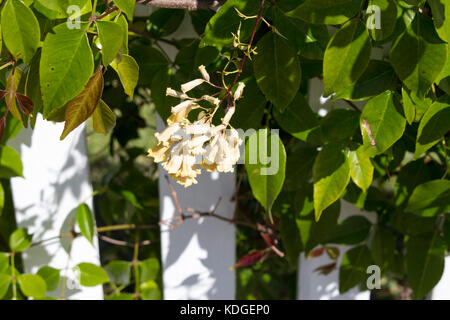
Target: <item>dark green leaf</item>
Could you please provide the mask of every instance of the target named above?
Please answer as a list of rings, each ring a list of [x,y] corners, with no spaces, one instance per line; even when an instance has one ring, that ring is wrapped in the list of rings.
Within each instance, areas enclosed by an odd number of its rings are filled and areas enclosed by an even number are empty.
[[[346,292],[357,285],[365,280],[368,276],[367,271],[367,267],[372,263],[370,250],[367,246],[363,245],[351,249],[345,253],[341,265],[339,273],[339,290],[341,294]]]
[[[268,100],[272,102],[278,109],[283,110],[290,104],[296,95],[301,83],[301,69],[299,60],[295,51],[286,40],[275,34],[270,32],[265,35],[257,44],[258,52],[254,60],[254,72],[258,85]]]
[[[306,1],[288,14],[311,23],[320,24],[329,24],[333,25],[342,24],[357,14],[361,6],[361,1],[357,0],[306,0]]]
[[[409,238],[406,248],[406,270],[409,284],[413,290],[415,299],[421,299],[425,297],[438,282],[442,275],[444,268],[444,259],[446,251],[445,243],[436,231],[434,233],[422,236],[418,236]]]

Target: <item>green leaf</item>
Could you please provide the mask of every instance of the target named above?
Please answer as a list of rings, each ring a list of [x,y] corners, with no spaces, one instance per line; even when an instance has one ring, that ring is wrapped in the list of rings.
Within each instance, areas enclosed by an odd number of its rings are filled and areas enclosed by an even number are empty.
[[[367,25],[370,34],[375,41],[379,41],[383,40],[387,38],[394,32],[397,21],[397,4],[390,0],[369,0],[368,7],[373,6],[379,7],[371,10],[371,14],[367,16]]]
[[[127,286],[130,282],[131,265],[129,262],[116,260],[108,263],[108,264],[105,268],[106,271],[109,277],[113,283],[120,286],[122,285]]]
[[[355,83],[350,85],[349,87],[337,92],[333,99],[344,99],[358,101],[365,100],[378,95],[393,87],[396,79],[395,72],[389,63],[377,60],[370,60],[367,68],[361,76]]]
[[[141,283],[157,279],[158,274],[160,270],[160,264],[158,259],[156,258],[150,258],[143,261],[139,264],[141,273]]]
[[[96,107],[92,116],[93,124],[93,128],[95,132],[100,133],[106,134],[115,127],[116,123],[116,118],[115,114],[102,99],[100,101],[97,107]]]
[[[5,204],[5,194],[4,189],[1,183],[0,186],[0,218],[1,216],[2,215]]]
[[[321,119],[320,124],[321,131],[322,137],[325,142],[335,142],[349,139],[354,135],[357,130],[359,126],[359,122],[360,114],[353,110],[341,109],[330,111],[325,117]]]
[[[41,51],[39,50],[33,59],[29,68],[27,75],[25,87],[25,95],[33,101],[34,105],[33,110],[32,117],[30,117],[30,125],[33,130],[34,128],[38,114],[38,113],[42,111],[43,104],[42,99],[42,95],[40,85],[40,80],[39,67],[41,56]]]
[[[43,117],[47,118],[65,106],[65,104],[74,98],[81,92],[93,73],[94,63],[91,49],[86,34],[83,29],[83,24],[81,29],[68,29],[65,23],[56,26],[53,30],[53,33],[49,33],[44,42],[40,66],[40,80],[43,103]]]
[[[20,156],[17,151],[12,148],[8,146],[0,146],[0,178],[9,178],[17,176],[23,176],[23,168]]]
[[[86,204],[82,204],[77,207],[76,221],[78,225],[83,236],[92,244],[93,244],[94,231],[94,218],[92,213],[89,207]]]
[[[269,133],[267,129],[261,129],[250,136],[246,144],[245,161],[246,170],[249,178],[249,182],[254,196],[266,210],[271,220],[272,219],[271,210],[273,204],[282,189],[285,177],[286,155],[284,146],[278,135],[274,133]]]
[[[406,124],[406,120],[399,110],[398,102],[393,92],[388,91],[380,95],[371,99],[364,108],[361,117],[361,131],[364,143],[364,151],[366,154],[371,156],[385,152],[389,148],[398,140],[401,138],[404,132]]]
[[[302,240],[299,227],[297,224],[298,214],[291,198],[297,194],[293,193],[287,193],[283,192],[277,200],[274,209],[279,204],[280,230],[280,235],[289,265],[295,269],[298,263],[298,259],[301,251],[303,249]]]
[[[314,217],[314,209],[312,195],[313,191],[311,186],[311,190],[309,188],[298,191],[296,195],[297,207],[300,207],[299,218],[297,222],[300,232],[300,234],[304,248],[305,256],[318,245],[323,245],[327,243],[336,228],[340,212],[341,204],[339,200],[335,202],[325,210],[323,215],[319,221],[316,221]]]
[[[402,88],[402,101],[404,114],[408,124],[412,124],[415,118],[416,114],[416,108],[414,103],[405,88]]]
[[[81,93],[67,104],[65,115],[65,126],[60,138],[61,141],[70,133],[90,117],[94,112],[100,101],[104,89],[103,68],[99,68],[97,72],[93,75]]]
[[[414,236],[409,238],[406,245],[406,271],[409,284],[413,290],[414,296],[417,299],[422,299],[427,295],[440,280],[444,269],[444,261],[446,250],[445,243],[436,231],[434,233],[422,236]]]
[[[450,17],[450,2],[443,0],[428,0],[428,3],[431,7],[434,24],[438,33],[442,40],[446,41],[448,43],[450,40],[450,20],[446,17]]]
[[[98,30],[100,43],[102,47],[103,61],[103,65],[107,66],[115,59],[122,45],[123,41],[123,29],[121,25],[115,22],[109,21],[97,21],[96,23]]]
[[[315,161],[313,169],[314,195],[314,205],[316,222],[320,219],[323,211],[340,197],[344,191],[350,180],[350,165],[346,154],[339,145],[334,145],[328,144],[321,150]]]
[[[443,228],[443,233],[445,241],[447,245],[447,247],[450,247],[450,219],[447,215],[447,219],[446,217]]]
[[[47,266],[43,266],[38,270],[37,275],[38,275],[45,281],[47,288],[48,291],[52,291],[57,289],[60,283],[61,278],[60,275],[60,270]]]
[[[368,275],[367,272],[367,267],[372,263],[370,250],[366,245],[362,245],[357,247],[353,248],[346,252],[342,260],[339,272],[339,290],[341,294],[346,292],[366,279]]]
[[[328,243],[344,244],[348,245],[357,244],[363,241],[368,237],[370,230],[372,226],[372,223],[364,217],[359,215],[355,215],[357,216],[352,216],[339,223],[335,230],[333,234],[329,236]]]
[[[122,28],[123,39],[121,49],[121,53],[124,54],[128,54],[129,52],[128,44],[129,36],[128,26],[128,22],[124,15],[120,15],[118,19],[117,20],[117,24],[119,24]]]
[[[308,142],[316,143],[320,142],[319,122],[316,114],[311,109],[303,95],[299,92],[285,110],[274,109],[273,113],[277,122],[282,128],[293,136],[303,141]]]
[[[368,65],[372,48],[369,35],[361,20],[355,19],[346,24],[337,31],[330,41],[326,49],[323,64],[323,68],[324,86],[325,90],[324,95],[328,96],[336,92],[343,90],[356,83],[363,73]]]
[[[92,287],[103,284],[109,282],[108,276],[105,270],[99,266],[89,263],[80,263],[74,268],[79,271],[80,279],[80,285],[87,287]]]
[[[5,273],[6,273],[6,271],[9,267],[10,254],[5,252],[0,252],[0,274]],[[1,296],[0,298],[1,300]]]
[[[299,60],[295,50],[290,45],[286,40],[271,32],[269,32],[257,43],[258,51],[253,64],[254,72],[258,85],[268,100],[270,100],[278,109],[283,110],[291,103],[300,87],[301,81],[301,69]]]
[[[123,54],[120,59],[120,62],[116,59],[111,63],[111,67],[116,71],[123,86],[126,94],[131,98],[133,98],[135,89],[137,85],[139,77],[139,67],[137,63],[134,58],[128,55]]]
[[[139,84],[151,86],[152,81],[156,75],[157,72],[164,68],[168,68],[169,62],[165,56],[158,50],[150,46],[142,44],[138,44],[132,48],[132,55],[136,60],[139,66]]]
[[[450,129],[450,96],[445,95],[431,105],[424,115],[420,123],[417,136],[416,146],[414,158],[417,159],[430,148],[439,142]]]
[[[431,217],[442,213],[446,213],[450,212],[450,180],[433,180],[419,185],[414,189],[408,202],[407,211],[414,212],[424,217]]]
[[[256,81],[253,77],[246,81],[243,81],[246,85],[243,96],[239,102],[239,106],[236,111],[231,120],[231,124],[233,127],[245,130],[252,128],[255,129],[259,128],[264,115],[264,109],[267,102],[264,96],[259,89],[257,85]]]
[[[27,296],[36,299],[44,298],[46,294],[47,288],[46,282],[38,275],[26,274],[18,275],[18,279],[21,291]]]
[[[32,242],[32,236],[27,233],[27,229],[22,228],[22,229],[15,230],[10,236],[9,243],[10,249],[15,252],[20,252],[24,251],[29,248]]]
[[[431,86],[438,78],[446,63],[447,59],[447,45],[438,36],[430,19],[418,13],[416,17],[406,30],[397,40],[394,44],[390,52],[390,56],[391,62],[397,74],[406,86],[420,98],[425,97]]]
[[[119,9],[127,15],[128,19],[128,20],[132,21],[133,20],[135,7],[136,1],[134,0],[114,0],[114,2]]]
[[[1,19],[1,30],[3,34],[3,40],[6,46],[12,55],[16,57],[21,57],[26,65],[30,63],[39,45],[40,35],[40,29],[38,21],[30,8],[20,1],[14,0],[8,0],[2,10]]]
[[[164,68],[157,72],[152,82],[151,87],[151,96],[152,100],[155,104],[156,109],[158,113],[164,121],[170,116],[171,112],[171,107],[177,104],[180,100],[176,98],[166,95],[166,89],[169,87],[173,88],[177,88],[178,84],[172,70]]]
[[[89,0],[34,0],[34,8],[49,19],[53,20],[67,18],[71,12],[68,11],[69,6],[73,5],[77,6],[81,9],[80,16],[91,12],[92,8],[91,1]],[[76,18],[77,16],[75,15],[71,18]]]
[[[6,294],[8,290],[9,286],[11,282],[11,276],[9,275],[4,274],[0,274],[0,299],[2,299]]]
[[[363,151],[362,147],[360,147],[354,151],[350,151],[349,155],[350,165],[350,174],[352,179],[355,184],[365,192],[371,186],[373,178],[374,168],[370,158],[362,156]]]
[[[256,15],[260,6],[260,0],[250,0],[246,1],[242,0],[228,0],[223,4],[215,15],[211,18],[206,27],[204,36],[201,41],[201,46],[212,46],[221,47],[233,44],[233,37],[232,33],[236,34],[241,24],[240,31],[240,38],[241,42],[245,42],[250,36],[256,20],[252,19],[242,20],[237,13],[235,9],[248,16]]]
[[[361,1],[357,0],[306,0],[298,7],[288,13],[288,15],[299,18],[305,21],[316,24],[324,24],[333,25],[342,24],[357,14],[361,6]]]
[[[318,153],[317,148],[303,145],[299,145],[298,147],[294,148],[288,156],[286,166],[286,176],[284,186],[287,190],[294,190],[298,189],[303,186],[301,182],[307,182],[310,180],[313,166],[315,159]]]
[[[378,226],[374,237],[371,246],[372,258],[375,264],[379,266],[383,270],[391,266],[395,263],[396,242],[396,238],[392,232],[386,228]]]
[[[160,300],[161,298],[161,291],[158,286],[158,284],[154,281],[148,281],[146,282],[141,284],[140,286],[141,296],[143,300]]]

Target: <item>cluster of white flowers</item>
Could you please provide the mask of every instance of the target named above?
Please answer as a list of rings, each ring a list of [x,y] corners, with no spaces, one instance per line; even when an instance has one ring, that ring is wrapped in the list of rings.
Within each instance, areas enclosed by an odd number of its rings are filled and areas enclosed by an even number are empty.
[[[203,65],[199,69],[203,78],[191,81],[182,85],[180,93],[168,87],[166,94],[185,100],[171,108],[171,115],[167,120],[168,126],[163,132],[154,134],[158,141],[155,147],[148,149],[148,156],[154,158],[155,163],[161,162],[164,169],[180,184],[186,187],[197,183],[196,177],[201,173],[201,168],[205,168],[207,171],[232,172],[240,156],[239,148],[242,143],[237,131],[228,124],[235,111],[235,101],[241,98],[245,83],[239,83],[233,97],[233,103],[228,109],[220,125],[213,125],[212,120],[215,113],[220,104],[220,100],[214,96],[205,95],[198,99],[189,97],[187,92],[204,83],[210,84],[210,77]],[[189,113],[195,109],[202,109],[196,121],[192,122],[188,119]],[[215,106],[213,108],[204,108],[197,103],[200,101],[207,101]]]

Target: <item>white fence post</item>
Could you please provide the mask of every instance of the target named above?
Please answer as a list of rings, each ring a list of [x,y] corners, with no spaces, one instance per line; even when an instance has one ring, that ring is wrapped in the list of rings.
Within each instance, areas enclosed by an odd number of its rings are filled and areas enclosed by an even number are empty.
[[[30,129],[23,129],[16,138],[11,141],[10,145],[20,153],[24,169],[23,172],[24,178],[11,178],[11,184],[16,215],[16,220],[19,228],[28,228],[30,233],[34,234],[33,241],[48,239],[69,231],[75,217],[75,210],[79,204],[86,202],[92,209],[92,188],[89,177],[89,172],[84,125],[79,127],[62,141],[59,140],[63,127],[63,123],[54,124],[48,121],[44,121],[39,114],[34,131]],[[70,239],[52,241],[43,245],[33,246],[22,255],[23,259],[25,272],[35,272],[42,266],[47,265],[62,270],[61,275],[68,278],[65,298],[94,300],[103,299],[103,291],[102,286],[90,288],[80,287],[72,268],[82,262],[88,262],[100,265],[97,241],[95,248],[84,238],[79,237],[74,241],[69,256],[68,251]],[[60,292],[52,292],[49,296],[60,297]]]

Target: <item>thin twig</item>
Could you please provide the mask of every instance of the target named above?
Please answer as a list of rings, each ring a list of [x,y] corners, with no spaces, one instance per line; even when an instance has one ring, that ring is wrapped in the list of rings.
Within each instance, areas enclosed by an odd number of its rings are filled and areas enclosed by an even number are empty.
[[[346,103],[356,111],[360,113],[362,113],[362,112],[353,102],[348,100],[344,100]]]

